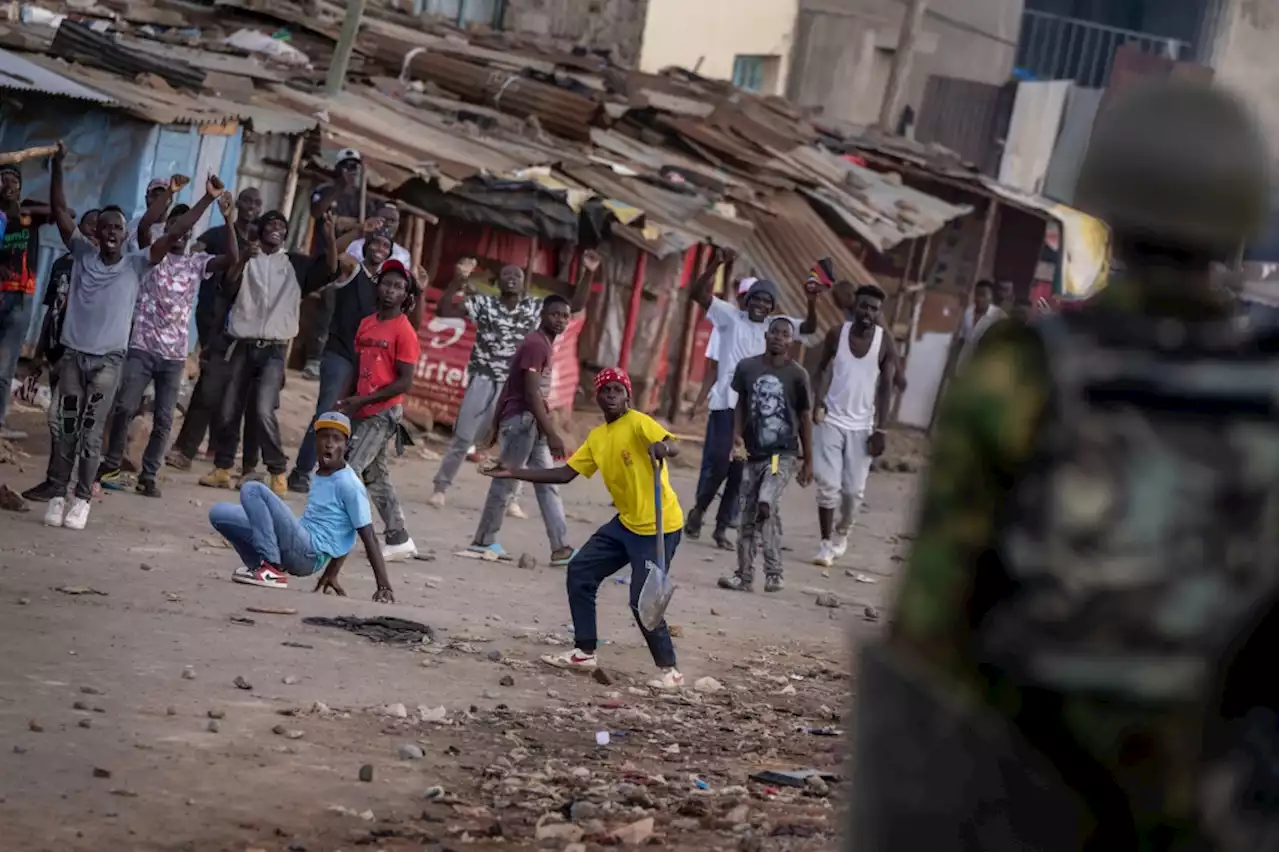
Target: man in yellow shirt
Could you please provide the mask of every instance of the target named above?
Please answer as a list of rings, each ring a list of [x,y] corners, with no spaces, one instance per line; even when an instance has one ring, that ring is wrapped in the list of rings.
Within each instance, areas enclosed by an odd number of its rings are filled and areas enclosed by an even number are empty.
[[[649,686],[672,690],[684,685],[668,628],[664,620],[654,631],[645,630],[638,617],[637,602],[647,574],[646,563],[656,557],[657,515],[654,503],[655,465],[678,454],[678,445],[668,431],[648,415],[630,409],[631,383],[626,373],[613,367],[601,371],[595,378],[597,401],[607,422],[591,431],[582,447],[571,456],[565,466],[548,469],[506,469],[500,465],[484,472],[489,476],[549,484],[566,484],[581,475],[590,477],[599,471],[619,513],[599,529],[568,563],[566,582],[575,635],[575,649],[564,654],[544,657],[544,661],[559,668],[593,670],[597,667],[596,600],[598,588],[607,578],[629,564],[631,568],[630,603],[660,674]],[[684,516],[664,465],[660,467],[664,550],[668,571],[681,536]]]

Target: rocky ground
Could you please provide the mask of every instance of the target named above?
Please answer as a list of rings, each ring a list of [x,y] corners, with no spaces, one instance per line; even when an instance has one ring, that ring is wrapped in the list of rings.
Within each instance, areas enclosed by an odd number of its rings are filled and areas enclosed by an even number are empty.
[[[87,531],[43,528],[39,511],[0,513],[0,819],[6,850],[102,850],[554,849],[571,852],[637,844],[684,850],[836,849],[849,787],[844,760],[851,691],[849,648],[876,635],[906,541],[918,448],[900,439],[898,457],[871,478],[868,504],[842,563],[826,572],[806,563],[817,538],[811,491],[790,488],[783,514],[789,548],[786,591],[770,597],[720,591],[714,581],[732,568],[733,557],[703,542],[684,541],[672,566],[679,588],[669,613],[689,688],[670,696],[646,688],[652,665],[626,608],[627,587],[610,580],[599,597],[605,682],[548,668],[538,656],[565,648],[571,640],[561,570],[457,558],[474,528],[486,483],[467,465],[444,511],[425,507],[436,463],[410,454],[394,468],[423,560],[391,566],[398,604],[377,606],[367,565],[356,557],[343,572],[350,599],[314,596],[305,582],[283,592],[232,585],[233,556],[207,526],[208,505],[235,494],[199,488],[197,475],[168,472],[162,502],[113,492],[96,503]],[[406,646],[378,643],[342,630],[302,623],[305,616],[389,615],[429,624],[432,641]],[[563,489],[573,543],[581,544],[611,513],[602,485],[579,482]],[[0,481],[19,491],[40,479],[46,440],[31,440],[0,456]],[[501,537],[508,549],[546,562],[546,542],[530,493],[531,520],[508,522]],[[693,497],[694,471],[679,469],[673,479],[686,503]],[[291,381],[290,410],[306,411],[308,388]],[[21,412],[15,424],[40,435],[39,416]],[[816,778],[752,776],[815,769]]]

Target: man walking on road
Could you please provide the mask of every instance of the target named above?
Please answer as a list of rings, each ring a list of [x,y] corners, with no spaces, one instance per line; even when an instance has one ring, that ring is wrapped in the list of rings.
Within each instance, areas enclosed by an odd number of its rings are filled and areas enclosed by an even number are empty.
[[[700,479],[694,507],[687,516],[685,532],[690,538],[699,539],[704,516],[723,483],[723,490],[712,539],[720,549],[734,549],[726,536],[738,495],[744,462],[732,459],[734,413],[737,403],[737,394],[732,387],[733,374],[741,360],[761,354],[765,351],[765,321],[778,306],[780,299],[778,288],[772,281],[760,280],[751,285],[739,308],[712,295],[710,287],[718,269],[733,256],[717,246],[707,270],[695,283],[690,298],[703,307],[719,338],[719,351],[717,355],[717,378],[710,397],[710,408],[704,445],[704,459],[709,459],[707,476]],[[816,292],[809,291],[809,314],[799,328],[800,335],[810,334],[816,326]]]
[[[468,317],[476,324],[475,341],[468,366],[469,382],[454,424],[454,433],[433,482],[434,490],[428,504],[439,509],[445,505],[445,496],[477,435],[493,421],[498,395],[508,378],[511,361],[518,345],[537,326],[543,303],[540,298],[525,295],[524,272],[518,267],[509,264],[500,271],[498,283],[499,296],[470,292],[459,305],[454,303],[455,296],[466,283],[476,266],[474,258],[464,258],[458,262],[454,278],[439,299],[437,315],[442,318]],[[601,263],[601,257],[594,250],[585,250],[581,259],[581,270],[569,306],[571,313],[581,312],[589,294],[589,282]],[[513,498],[510,508],[512,516],[524,517]]]
[[[529,467],[547,469],[552,467],[553,459],[565,459],[565,443],[553,425],[547,401],[550,389],[552,349],[555,338],[564,332],[571,318],[569,303],[562,297],[554,294],[543,300],[540,327],[529,334],[517,349],[511,361],[510,372],[497,401],[492,431],[496,429],[499,442],[499,461],[508,469]],[[497,479],[491,483],[478,527],[469,550],[503,557],[506,551],[496,541],[505,510],[515,486],[514,479]],[[535,484],[535,492],[551,548],[550,563],[553,567],[567,565],[575,550],[566,544],[567,527],[558,487],[551,484]]]
[[[847,536],[864,490],[872,459],[885,452],[884,424],[895,382],[897,359],[894,338],[878,324],[884,293],[875,285],[864,285],[855,292],[854,319],[828,331],[818,369],[818,407],[814,432],[814,473],[818,486],[818,512],[822,541],[813,563],[830,567],[847,549]],[[838,523],[834,518],[837,507],[841,511]]]
[[[807,372],[789,356],[795,325],[789,317],[771,318],[766,335],[766,354],[741,360],[734,374],[732,387],[738,396],[734,427],[734,455],[745,462],[740,504],[740,523],[737,544],[738,567],[735,573],[718,581],[720,588],[751,592],[754,582],[757,529],[762,532],[766,592],[782,591],[781,528],[780,507],[782,494],[798,467],[798,483],[806,488],[813,477],[811,397]]]

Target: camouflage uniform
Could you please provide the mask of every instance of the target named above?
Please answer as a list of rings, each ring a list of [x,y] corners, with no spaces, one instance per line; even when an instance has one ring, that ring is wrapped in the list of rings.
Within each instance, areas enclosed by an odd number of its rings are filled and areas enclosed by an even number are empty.
[[[1233,766],[1233,803],[1211,818],[1206,781],[1216,758],[1185,746],[1198,741],[1218,708],[1204,705],[1218,691],[1212,679],[1233,638],[1224,627],[1256,622],[1275,599],[1277,531],[1276,342],[1274,328],[1257,338],[1197,348],[1186,336],[1195,329],[1235,329],[1225,305],[1192,299],[1139,303],[1138,289],[1117,281],[1084,310],[1030,328],[1009,321],[992,329],[944,399],[917,541],[904,577],[890,646],[925,664],[947,689],[1007,720],[1035,752],[1048,758],[1077,803],[1094,849],[1218,849],[1223,832],[1245,833],[1249,849],[1260,831],[1239,792],[1270,774],[1270,845],[1275,848],[1275,712],[1262,719],[1268,765]]]

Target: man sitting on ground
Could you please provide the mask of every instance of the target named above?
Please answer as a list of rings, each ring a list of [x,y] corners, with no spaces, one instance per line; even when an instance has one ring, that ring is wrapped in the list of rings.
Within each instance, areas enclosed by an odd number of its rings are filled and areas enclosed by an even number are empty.
[[[351,432],[350,420],[339,412],[328,412],[315,422],[319,468],[301,518],[295,518],[287,504],[262,482],[245,482],[239,491],[239,504],[217,503],[209,510],[210,523],[236,550],[243,563],[232,576],[235,582],[272,588],[287,589],[287,575],[308,576],[324,570],[315,590],[346,596],[336,578],[358,535],[363,544],[377,583],[374,602],[395,603],[373,524],[368,496],[359,476],[346,464],[345,455]]]

